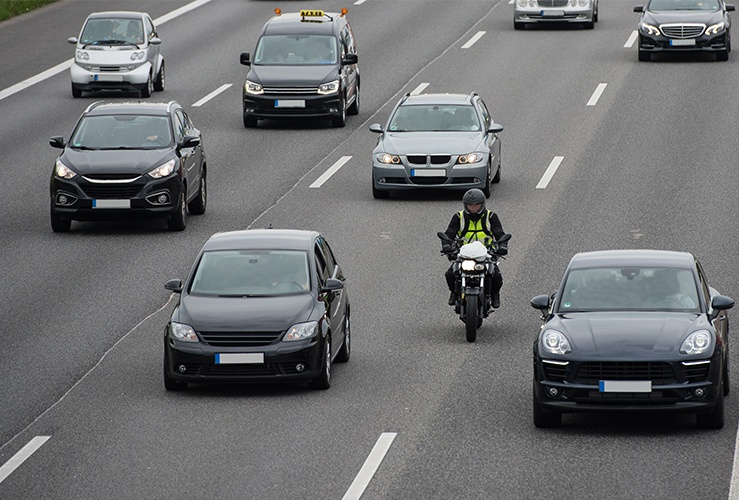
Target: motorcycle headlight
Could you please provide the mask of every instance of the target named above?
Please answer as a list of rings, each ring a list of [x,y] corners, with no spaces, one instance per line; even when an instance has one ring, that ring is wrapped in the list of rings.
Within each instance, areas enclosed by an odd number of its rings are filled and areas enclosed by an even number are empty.
[[[291,326],[283,338],[283,341],[294,341],[307,339],[315,336],[318,330],[318,324],[315,320],[311,322],[301,323]]]
[[[640,23],[640,30],[644,33],[648,35],[657,36],[661,35],[660,31],[657,27],[644,22]]]
[[[57,159],[55,165],[55,174],[59,177],[65,179],[71,179],[76,176],[76,173],[70,169],[59,159]]]
[[[457,160],[457,164],[470,164],[479,162],[484,159],[484,154],[477,152],[464,155],[460,155]]]
[[[713,35],[717,34],[725,29],[725,23],[722,21],[718,23],[710,26],[706,29],[705,35]]]
[[[186,342],[199,342],[197,335],[194,330],[190,325],[175,322],[171,322],[169,330],[169,335],[174,339]]]
[[[549,329],[544,331],[541,335],[541,339],[540,344],[545,351],[554,354],[567,354],[571,352],[571,348],[568,340],[561,332]]]
[[[247,80],[245,83],[244,88],[245,92],[251,94],[256,94],[254,95],[262,94],[264,93],[263,86],[260,84]]]
[[[711,334],[706,330],[701,330],[691,333],[684,341],[680,349],[680,353],[689,355],[706,353],[712,347]]]
[[[400,157],[396,155],[392,155],[387,153],[382,153],[377,156],[377,160],[381,163],[388,164],[400,164]]]
[[[327,83],[319,85],[317,92],[323,95],[330,94],[338,92],[339,88],[339,80],[334,80],[334,81]]]
[[[472,260],[466,260],[462,261],[461,266],[463,271],[474,271],[476,267],[477,263],[476,261]]]
[[[77,51],[76,53],[76,57],[78,61],[88,61],[89,59],[89,53],[85,51]]]
[[[165,177],[173,173],[176,165],[176,159],[172,159],[157,167],[148,173],[151,177],[156,178],[160,178]]]

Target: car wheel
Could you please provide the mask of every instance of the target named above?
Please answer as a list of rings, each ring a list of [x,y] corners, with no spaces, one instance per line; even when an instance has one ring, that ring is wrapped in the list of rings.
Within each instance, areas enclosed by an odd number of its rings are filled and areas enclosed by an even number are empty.
[[[536,394],[536,384],[534,381],[533,400],[533,418],[535,427],[540,428],[553,428],[560,427],[562,423],[562,414],[558,413],[550,413],[543,411],[538,401]]]
[[[348,361],[350,357],[351,351],[351,337],[350,316],[349,309],[347,308],[344,325],[344,340],[342,345],[336,358],[336,362],[344,363]]]
[[[720,387],[718,393],[716,403],[713,409],[710,413],[698,414],[696,416],[696,420],[698,428],[711,429],[720,429],[724,427],[724,392],[723,387]]]
[[[594,22],[598,22],[598,12],[597,5],[593,13],[593,20]]]
[[[163,362],[163,378],[165,389],[168,391],[182,391],[187,389],[188,383],[186,382],[176,380],[169,376],[168,369],[168,359],[165,351]]]
[[[728,49],[726,50],[717,52],[716,55],[716,60],[719,61],[728,61],[729,57],[729,51]]]
[[[639,50],[638,55],[638,60],[643,62],[647,62],[651,61],[651,54],[647,52]]]
[[[54,212],[53,207],[50,212],[50,219],[51,225],[53,232],[66,232],[70,231],[71,227],[71,220],[66,219],[62,219],[59,215]]]
[[[385,199],[389,198],[390,194],[390,191],[381,190],[377,189],[375,181],[373,176],[372,181],[372,193],[374,198],[377,199]]]
[[[243,124],[245,128],[253,128],[257,127],[257,123],[258,119],[256,117],[245,114],[243,116]]]
[[[519,22],[515,22],[514,20],[514,29],[517,30],[524,30],[525,28],[525,23]]]
[[[726,359],[724,368],[723,379],[723,390],[724,396],[728,396],[730,391],[730,367],[728,347],[727,345]]]
[[[347,114],[345,97],[342,97],[339,102],[339,110],[340,114],[332,118],[332,123],[333,127],[341,128],[345,126],[346,122],[346,118]]]
[[[322,356],[323,358],[320,375],[315,378],[311,383],[311,387],[315,389],[324,390],[328,389],[330,387],[331,379],[331,341],[330,336],[327,336],[324,345],[324,351]]]
[[[148,98],[151,96],[153,89],[153,84],[151,75],[149,75],[147,79],[146,85],[141,89],[140,90],[140,97],[143,98]]]
[[[347,111],[348,115],[358,115],[359,111],[360,101],[360,89],[359,85],[357,85],[354,102],[349,107]]]
[[[80,98],[82,95],[82,90],[79,89],[75,87],[74,83],[72,83],[71,88],[73,97],[76,98]]]
[[[492,179],[492,183],[499,183],[501,179],[501,172],[502,168],[501,164],[501,160],[499,157],[498,160],[497,169],[495,174]]]
[[[199,189],[195,199],[188,204],[188,209],[191,214],[196,215],[201,215],[206,212],[207,196],[207,186],[206,173],[204,169],[201,176]]]
[[[486,198],[489,198],[491,194],[491,176],[492,166],[490,162],[486,171],[486,175],[483,187],[482,186],[482,191]]]
[[[153,85],[154,90],[159,91],[163,91],[165,84],[165,65],[164,61],[162,61],[157,77]]]
[[[186,196],[184,186],[180,195],[180,200],[178,204],[176,213],[171,216],[167,221],[168,229],[171,231],[183,231],[186,226],[186,213],[187,209],[186,200]]]

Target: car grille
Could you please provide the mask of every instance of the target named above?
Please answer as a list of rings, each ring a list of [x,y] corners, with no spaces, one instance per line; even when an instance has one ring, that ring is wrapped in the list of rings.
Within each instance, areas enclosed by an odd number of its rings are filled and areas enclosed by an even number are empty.
[[[206,343],[212,346],[219,347],[242,347],[263,346],[270,345],[279,338],[282,332],[200,332],[201,336]]]
[[[274,364],[236,364],[232,365],[202,365],[199,375],[204,376],[231,376],[235,377],[248,376],[266,376],[280,374],[275,369]]]
[[[80,187],[90,199],[128,199],[133,198],[138,194],[141,189],[141,185],[119,184],[102,184],[98,185],[85,185]]]
[[[269,94],[292,95],[318,94],[318,87],[312,86],[309,87],[263,87],[264,93]]]
[[[435,165],[444,165],[449,163],[451,159],[451,155],[407,155],[406,158],[409,164],[420,165],[424,165],[428,164]]]
[[[650,381],[655,385],[675,384],[677,380],[673,368],[669,363],[661,362],[587,362],[581,364],[576,373],[575,382],[580,384],[597,385],[601,380],[620,381]]]
[[[99,66],[97,67],[93,67],[92,66],[91,71],[96,72],[118,72],[122,70],[122,68],[118,66]]]
[[[543,363],[544,373],[545,378],[550,381],[557,382],[564,382],[566,377],[567,365],[563,365],[548,363]]]
[[[710,367],[710,363],[703,363],[705,364],[693,365],[683,365],[683,370],[684,370],[686,379],[691,383],[704,381],[708,378]]]
[[[684,39],[691,38],[695,38],[699,36],[704,32],[706,25],[704,24],[664,24],[660,25],[660,29],[665,36],[669,38]]]
[[[568,5],[568,0],[538,0],[538,5],[541,7],[564,7]]]

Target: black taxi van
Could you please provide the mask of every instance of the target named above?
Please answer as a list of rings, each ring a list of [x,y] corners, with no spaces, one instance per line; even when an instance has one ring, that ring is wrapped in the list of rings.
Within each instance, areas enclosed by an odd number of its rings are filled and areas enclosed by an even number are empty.
[[[250,67],[243,89],[243,121],[245,128],[255,127],[261,118],[330,117],[334,127],[345,127],[347,114],[356,115],[359,111],[360,80],[354,34],[346,18],[347,8],[338,13],[331,13],[320,10],[302,10],[297,13],[282,13],[278,7],[275,14],[262,28],[255,50],[253,60],[248,52],[241,53],[240,63]]]

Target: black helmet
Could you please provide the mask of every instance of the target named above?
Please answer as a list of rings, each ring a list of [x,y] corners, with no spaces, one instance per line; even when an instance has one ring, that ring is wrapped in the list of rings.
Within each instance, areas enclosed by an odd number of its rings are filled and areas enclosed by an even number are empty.
[[[474,188],[467,191],[463,196],[464,212],[470,217],[476,220],[485,212],[485,202],[486,198],[481,189]],[[479,205],[481,207],[476,211],[471,211],[467,206],[471,204]]]

